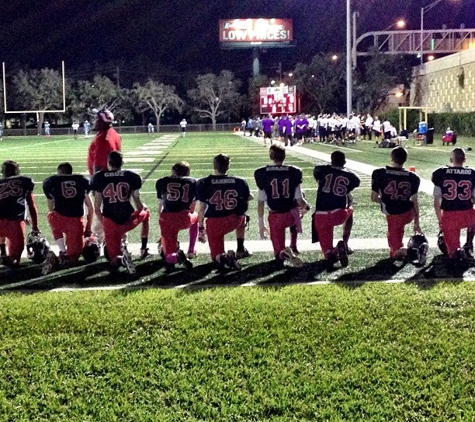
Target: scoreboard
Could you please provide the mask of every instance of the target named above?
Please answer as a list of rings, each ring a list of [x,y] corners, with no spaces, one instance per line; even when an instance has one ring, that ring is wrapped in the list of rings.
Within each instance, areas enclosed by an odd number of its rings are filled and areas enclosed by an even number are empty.
[[[297,112],[296,106],[297,102],[296,97],[296,86],[275,86],[271,87],[260,87],[260,114],[293,114]]]

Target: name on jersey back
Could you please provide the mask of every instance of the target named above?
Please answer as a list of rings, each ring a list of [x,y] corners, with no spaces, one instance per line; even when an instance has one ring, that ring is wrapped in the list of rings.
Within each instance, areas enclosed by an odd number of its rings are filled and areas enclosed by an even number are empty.
[[[214,184],[232,184],[236,183],[236,180],[234,179],[211,179],[211,183]]]
[[[457,174],[468,175],[472,173],[472,169],[467,169],[451,168],[447,168],[446,170],[446,174]]]

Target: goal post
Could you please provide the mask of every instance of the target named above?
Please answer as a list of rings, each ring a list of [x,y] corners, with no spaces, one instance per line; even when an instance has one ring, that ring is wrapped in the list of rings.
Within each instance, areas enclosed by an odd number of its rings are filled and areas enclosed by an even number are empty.
[[[55,110],[56,109],[47,109],[25,110],[9,110],[7,104],[6,74],[5,67],[5,62],[2,62],[3,89],[4,111],[5,114],[24,113],[64,113],[66,110],[66,98],[65,75],[65,68],[64,61],[61,62],[62,88],[62,100],[63,108]]]
[[[422,114],[424,114],[424,121],[428,122],[428,113],[433,110],[434,110],[434,107],[430,106],[401,106],[398,108],[399,114],[399,131],[400,133],[402,129],[407,130],[407,110],[419,110],[420,115],[421,117],[419,118],[422,118]]]

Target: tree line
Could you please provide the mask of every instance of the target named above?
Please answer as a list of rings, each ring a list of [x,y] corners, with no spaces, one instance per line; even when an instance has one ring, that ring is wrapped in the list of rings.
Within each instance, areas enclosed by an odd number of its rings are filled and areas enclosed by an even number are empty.
[[[134,124],[138,119],[143,124],[153,120],[158,133],[165,112],[184,113],[192,122],[211,121],[214,130],[218,122],[239,120],[243,117],[259,114],[259,87],[272,85],[273,78],[267,74],[248,79],[246,86],[230,70],[222,70],[219,74],[209,73],[197,76],[191,89],[179,93],[176,86],[164,83],[154,78],[124,86],[106,76],[97,74],[88,80],[66,77],[64,83],[65,113],[51,113],[46,110],[63,110],[63,78],[59,71],[47,68],[39,70],[19,69],[5,80],[7,109],[18,111],[24,126],[29,115],[21,110],[44,110],[36,113],[37,127],[41,130],[45,117],[53,121],[59,119],[82,122],[91,118],[93,108],[109,107],[120,121]],[[341,57],[337,60],[324,53],[313,56],[310,64],[298,63],[293,70],[276,81],[296,86],[300,97],[301,110],[308,113],[339,112],[345,109],[346,75],[345,58]],[[367,111],[374,112],[385,105],[390,90],[399,84],[408,89],[411,81],[412,67],[404,56],[388,56],[374,51],[372,56],[359,66],[354,75],[356,106]],[[2,121],[6,117],[3,104],[1,109]],[[0,101],[3,103],[4,96],[1,91]]]

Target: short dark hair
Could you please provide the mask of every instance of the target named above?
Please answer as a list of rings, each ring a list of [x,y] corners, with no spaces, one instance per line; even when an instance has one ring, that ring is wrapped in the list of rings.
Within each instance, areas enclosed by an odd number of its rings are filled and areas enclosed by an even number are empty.
[[[108,164],[113,168],[121,169],[123,162],[123,157],[121,152],[116,150],[109,153],[108,158]]]
[[[66,162],[65,162],[58,165],[57,170],[59,174],[70,175],[72,174],[73,170],[73,169],[70,163]]]
[[[189,163],[185,161],[175,163],[172,167],[172,172],[178,177],[186,177],[190,175],[190,167]]]
[[[466,156],[465,152],[462,148],[458,147],[452,149],[451,153],[453,156],[454,160],[458,163],[463,163],[466,158]]]
[[[399,165],[403,165],[406,162],[407,158],[407,152],[405,148],[401,146],[396,146],[398,147],[393,148],[391,152],[391,158],[393,162]]]
[[[215,156],[213,161],[214,169],[218,171],[220,173],[225,173],[228,171],[230,164],[230,159],[228,155],[224,154],[220,154],[216,156]]]
[[[331,155],[331,165],[333,166],[340,167],[344,167],[345,163],[346,165],[346,160],[345,155],[343,152],[339,151],[334,151]]]
[[[20,174],[19,166],[17,162],[10,160],[6,160],[2,165],[2,171],[3,177],[8,177],[15,176]]]
[[[269,156],[271,160],[276,161],[282,162],[284,161],[286,157],[286,153],[285,148],[279,145],[274,144],[270,146],[269,151]]]

